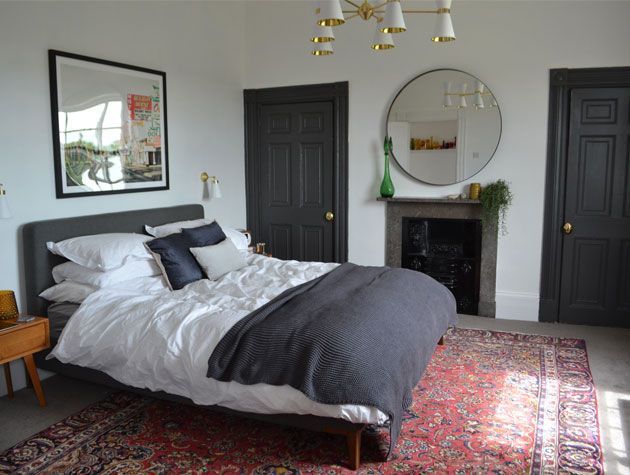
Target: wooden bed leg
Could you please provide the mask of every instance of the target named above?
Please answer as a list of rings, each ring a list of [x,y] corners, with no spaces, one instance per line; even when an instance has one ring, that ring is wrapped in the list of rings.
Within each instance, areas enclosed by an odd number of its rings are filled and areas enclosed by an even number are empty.
[[[441,336],[437,344],[438,345],[444,345],[444,336]]]
[[[355,424],[356,429],[345,428],[325,427],[321,430],[328,433],[345,435],[346,437],[349,459],[349,468],[356,471],[360,466],[361,440],[361,433],[365,426],[366,425],[359,425]]]
[[[351,470],[358,470],[360,463],[361,439],[361,429],[353,432],[349,432],[346,437],[347,437],[347,441],[348,451],[350,462],[349,466]]]

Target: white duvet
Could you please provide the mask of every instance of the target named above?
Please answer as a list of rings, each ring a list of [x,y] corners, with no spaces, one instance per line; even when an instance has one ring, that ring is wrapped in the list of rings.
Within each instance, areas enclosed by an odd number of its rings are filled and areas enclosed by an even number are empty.
[[[208,359],[218,342],[236,322],[287,289],[313,279],[333,269],[337,264],[278,260],[257,255],[248,255],[248,267],[227,274],[217,281],[203,280],[190,284],[183,289],[171,292],[165,288],[161,277],[143,278],[142,285],[109,287],[100,290],[89,296],[70,319],[49,358],[54,357],[63,362],[99,370],[127,385],[184,396],[201,405],[218,405],[241,411],[266,414],[289,413],[339,418],[358,423],[384,423],[388,417],[376,408],[353,405],[327,405],[312,401],[299,391],[289,386],[274,386],[265,384],[245,385],[234,382],[225,383],[206,377]]]

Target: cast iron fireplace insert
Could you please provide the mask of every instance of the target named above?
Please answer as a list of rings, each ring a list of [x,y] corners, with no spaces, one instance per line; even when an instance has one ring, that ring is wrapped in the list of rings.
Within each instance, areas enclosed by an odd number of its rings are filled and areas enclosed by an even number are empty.
[[[422,272],[432,277],[450,289],[457,300],[457,312],[474,315],[478,313],[480,281],[481,247],[481,221],[473,219],[447,219],[402,217],[402,246],[401,267]]]

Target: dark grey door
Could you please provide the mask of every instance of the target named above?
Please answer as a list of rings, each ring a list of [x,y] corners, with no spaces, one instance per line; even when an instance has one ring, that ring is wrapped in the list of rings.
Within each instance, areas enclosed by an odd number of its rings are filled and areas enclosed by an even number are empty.
[[[559,320],[563,322],[630,327],[630,88],[590,88],[571,90],[570,121],[566,182],[560,306]]]
[[[260,111],[259,155],[260,165],[260,178],[259,189],[261,194],[259,203],[260,223],[259,238],[268,243],[269,249],[276,258],[306,261],[334,261],[333,224],[335,218],[333,206],[334,178],[334,149],[333,104],[327,101],[284,104],[262,105]]]

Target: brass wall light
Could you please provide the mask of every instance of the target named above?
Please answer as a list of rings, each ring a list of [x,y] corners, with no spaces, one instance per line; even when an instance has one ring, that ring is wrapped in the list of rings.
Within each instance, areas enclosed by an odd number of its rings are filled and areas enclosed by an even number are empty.
[[[201,181],[205,184],[210,180],[211,184],[211,194],[212,198],[222,198],[222,193],[220,188],[219,181],[217,176],[211,176],[206,172],[202,172],[200,176]]]
[[[342,10],[341,0],[322,0],[316,11],[317,19],[314,32],[309,39],[315,44],[312,54],[319,56],[333,54],[332,43],[334,39],[333,28],[340,25],[353,18],[358,17],[366,21],[373,19],[377,21],[375,37],[371,48],[377,51],[389,50],[395,46],[391,35],[405,32],[407,29],[403,14],[437,14],[437,19],[434,33],[430,39],[434,42],[448,42],[456,40],[450,13],[452,0],[435,0],[436,10],[403,10],[400,0],[386,0],[381,3],[373,4],[366,0],[359,4],[352,0],[343,0],[344,4],[353,7],[349,10]],[[346,18],[345,14],[349,14]]]

